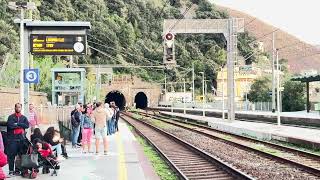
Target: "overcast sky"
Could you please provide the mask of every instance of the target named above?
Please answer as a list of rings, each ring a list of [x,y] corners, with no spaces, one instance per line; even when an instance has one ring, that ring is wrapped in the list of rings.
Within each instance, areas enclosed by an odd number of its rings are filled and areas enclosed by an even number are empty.
[[[256,17],[260,19],[293,35],[297,37],[302,40],[312,44],[320,44],[320,0],[255,0],[208,0],[215,3],[221,5],[241,11]]]

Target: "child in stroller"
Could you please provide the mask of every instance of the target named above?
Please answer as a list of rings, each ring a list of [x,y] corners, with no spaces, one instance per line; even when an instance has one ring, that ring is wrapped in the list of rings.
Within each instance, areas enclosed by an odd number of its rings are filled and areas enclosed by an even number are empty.
[[[60,169],[59,163],[54,155],[54,153],[51,148],[50,144],[47,143],[42,141],[39,139],[35,139],[34,142],[35,145],[39,154],[39,166],[42,166],[42,172],[43,174],[47,174],[50,173],[50,169],[53,169],[52,176],[55,175],[57,176],[57,172],[56,170]]]

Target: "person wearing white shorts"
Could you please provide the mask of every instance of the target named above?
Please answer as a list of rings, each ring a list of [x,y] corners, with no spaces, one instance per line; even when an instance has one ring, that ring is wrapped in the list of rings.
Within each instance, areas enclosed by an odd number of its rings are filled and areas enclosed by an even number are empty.
[[[95,123],[96,124],[95,128],[96,146],[96,154],[99,154],[99,149],[100,139],[103,139],[104,149],[104,154],[107,155],[108,149],[107,134],[107,130],[106,119],[108,118],[108,114],[101,102],[98,102],[96,105],[97,107],[94,112],[93,114]]]

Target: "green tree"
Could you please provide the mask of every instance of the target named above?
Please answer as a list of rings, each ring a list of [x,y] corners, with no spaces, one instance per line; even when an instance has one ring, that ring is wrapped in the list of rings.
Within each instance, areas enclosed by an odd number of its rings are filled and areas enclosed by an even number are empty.
[[[269,93],[271,90],[271,82],[270,78],[266,77],[262,77],[257,79],[256,79],[252,85],[251,84],[251,89],[249,93],[248,92],[248,97],[249,101],[254,102],[269,102],[271,101],[271,97],[270,97]]]
[[[290,111],[288,112],[295,111],[300,111],[305,110],[305,101],[306,103],[305,96],[305,88],[304,84],[300,82],[296,82],[292,81],[289,80],[284,83],[284,89],[282,97],[282,105],[283,111]]]

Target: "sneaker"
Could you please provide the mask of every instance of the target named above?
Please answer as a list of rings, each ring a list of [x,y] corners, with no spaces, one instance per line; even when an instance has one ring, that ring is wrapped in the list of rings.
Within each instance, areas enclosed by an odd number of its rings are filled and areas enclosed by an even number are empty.
[[[108,155],[108,152],[106,151],[104,151],[104,155]]]
[[[9,171],[8,177],[14,177],[15,175],[14,171]]]

